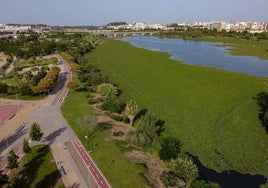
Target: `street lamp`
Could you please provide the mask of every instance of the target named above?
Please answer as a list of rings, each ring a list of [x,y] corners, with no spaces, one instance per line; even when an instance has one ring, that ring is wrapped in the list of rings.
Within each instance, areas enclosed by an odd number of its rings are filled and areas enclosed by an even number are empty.
[[[15,87],[15,93],[16,107],[16,113],[18,111],[18,107],[17,94],[17,88],[15,84],[14,89]]]
[[[86,145],[87,148],[87,143],[88,137],[89,136],[85,135]]]

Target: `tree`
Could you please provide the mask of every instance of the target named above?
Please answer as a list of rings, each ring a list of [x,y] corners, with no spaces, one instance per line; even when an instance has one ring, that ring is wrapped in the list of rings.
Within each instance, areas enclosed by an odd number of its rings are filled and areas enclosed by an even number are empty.
[[[173,159],[169,162],[169,166],[172,171],[179,177],[184,179],[186,182],[186,187],[190,187],[192,183],[198,176],[198,169],[196,165],[195,165],[190,157],[184,154],[179,156],[175,159]]]
[[[124,108],[123,104],[113,98],[108,98],[104,100],[100,106],[101,109],[107,111],[118,113],[121,113]]]
[[[33,93],[32,89],[31,89],[30,85],[25,83],[26,84],[21,85],[20,90],[21,94],[24,95],[32,95]]]
[[[158,119],[154,116],[153,116],[148,113],[145,114],[145,115],[141,117],[137,124],[137,130],[128,132],[128,133],[126,136],[127,140],[131,143],[142,147],[149,147],[154,141],[158,140],[159,137],[158,132],[161,126],[157,125]]]
[[[117,87],[116,87],[113,85],[109,83],[103,83],[98,86],[97,87],[97,93],[101,94],[104,98],[111,98],[117,95],[118,94],[118,90]]]
[[[18,158],[13,149],[9,151],[8,162],[7,168],[11,170],[17,168],[19,163],[18,162],[17,160]]]
[[[150,145],[153,141],[158,140],[159,137],[158,132],[160,128],[161,127],[157,125],[158,120],[155,116],[150,114],[151,113],[146,113],[145,115],[140,118],[140,122],[139,129],[145,134],[147,139]]]
[[[7,175],[3,175],[1,170],[0,172],[0,187],[8,182],[8,176]]]
[[[125,110],[125,114],[126,114],[130,121],[130,125],[132,126],[133,125],[133,121],[138,112],[138,106],[136,102],[131,99],[127,102]]]
[[[169,161],[169,160],[177,158],[180,153],[181,148],[181,144],[180,140],[176,138],[168,137],[169,138],[164,138],[161,144],[161,147],[159,151],[159,156],[162,160]]]
[[[70,81],[69,83],[68,81],[67,88],[70,89],[74,89],[78,87],[79,87],[79,83],[75,81]]]
[[[29,145],[28,141],[25,139],[24,138],[23,145],[23,152],[26,153],[31,153],[32,150],[30,146]]]
[[[28,188],[30,187],[30,183],[28,177],[21,175],[17,175],[19,176],[15,176],[12,180],[9,186],[12,188]]]
[[[161,175],[160,176],[161,181],[163,182],[166,187],[173,187],[177,185],[178,185],[179,178],[178,178],[174,172],[170,171],[163,171]]]
[[[79,119],[78,122],[81,125],[85,132],[87,137],[89,137],[89,133],[90,135],[96,128],[98,124],[98,121],[96,116],[94,115],[89,115],[85,116],[83,119]]]
[[[31,125],[30,136],[30,138],[34,141],[40,141],[42,139],[43,133],[41,129],[39,124],[35,122]]]
[[[23,77],[26,83],[29,84],[33,76],[32,72],[30,71],[26,71],[28,72],[23,73]]]

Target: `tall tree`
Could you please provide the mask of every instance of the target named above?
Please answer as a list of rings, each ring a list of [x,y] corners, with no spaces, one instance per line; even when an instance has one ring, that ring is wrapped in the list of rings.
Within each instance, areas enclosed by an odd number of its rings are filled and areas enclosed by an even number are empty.
[[[35,122],[31,125],[30,136],[30,138],[34,141],[40,141],[42,139],[43,133],[41,129],[39,124]]]
[[[81,125],[85,132],[87,137],[89,137],[90,134],[97,128],[98,122],[97,117],[94,115],[89,115],[85,116],[83,119],[79,119],[78,122]]]
[[[17,168],[19,164],[18,162],[18,158],[13,149],[9,151],[8,162],[7,168],[11,170]]]
[[[180,155],[178,158],[170,160],[169,165],[170,169],[179,177],[184,179],[186,182],[186,187],[191,187],[191,185],[198,176],[198,170],[197,166],[193,163],[192,159],[187,155],[183,154],[184,155]]]
[[[125,112],[125,113],[130,120],[130,124],[131,126],[133,125],[133,121],[138,112],[138,106],[136,102],[134,100],[130,99],[127,103],[126,105]]]
[[[163,139],[162,144],[161,142],[161,147],[159,151],[159,156],[162,160],[169,161],[169,160],[177,158],[180,153],[181,148],[181,144],[179,139],[170,137]]]
[[[30,146],[29,145],[28,140],[24,139],[23,144],[23,152],[26,153],[31,153],[32,150]]]

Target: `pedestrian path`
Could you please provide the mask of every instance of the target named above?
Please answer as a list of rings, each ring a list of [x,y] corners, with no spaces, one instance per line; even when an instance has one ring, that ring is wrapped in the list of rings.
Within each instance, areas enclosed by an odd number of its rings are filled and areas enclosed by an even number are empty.
[[[66,188],[74,188],[72,187],[79,188],[86,188],[87,186],[79,171],[69,153],[69,152],[63,144],[56,143],[52,145],[51,144],[51,149],[53,157],[55,161],[62,176],[62,179],[64,184]]]

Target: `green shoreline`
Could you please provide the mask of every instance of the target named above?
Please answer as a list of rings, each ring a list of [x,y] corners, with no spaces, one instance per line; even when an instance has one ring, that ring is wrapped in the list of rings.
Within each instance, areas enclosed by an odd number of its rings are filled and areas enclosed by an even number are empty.
[[[263,60],[268,60],[268,40],[259,40],[261,41],[254,40],[238,39],[227,37],[199,37],[201,38],[193,39],[186,39],[188,40],[192,40],[208,42],[218,42],[222,43],[223,46],[229,46],[231,47],[230,52],[230,54],[234,55],[245,56],[255,56]]]
[[[262,174],[268,177],[268,170],[264,167],[268,165],[268,142],[267,135],[258,118],[259,107],[253,99],[258,93],[267,90],[268,79],[220,70],[212,68],[197,66],[191,66],[183,64],[178,61],[168,59],[168,55],[164,53],[155,52],[143,49],[137,48],[125,42],[113,40],[108,40],[86,57],[89,62],[99,67],[105,74],[109,75],[111,81],[117,84],[123,92],[120,98],[125,99],[132,98],[138,102],[140,108],[145,108],[154,113],[166,122],[164,136],[171,135],[179,137],[182,141],[183,146],[183,150],[198,156],[203,164],[218,171],[229,170],[236,170],[242,173]]]

